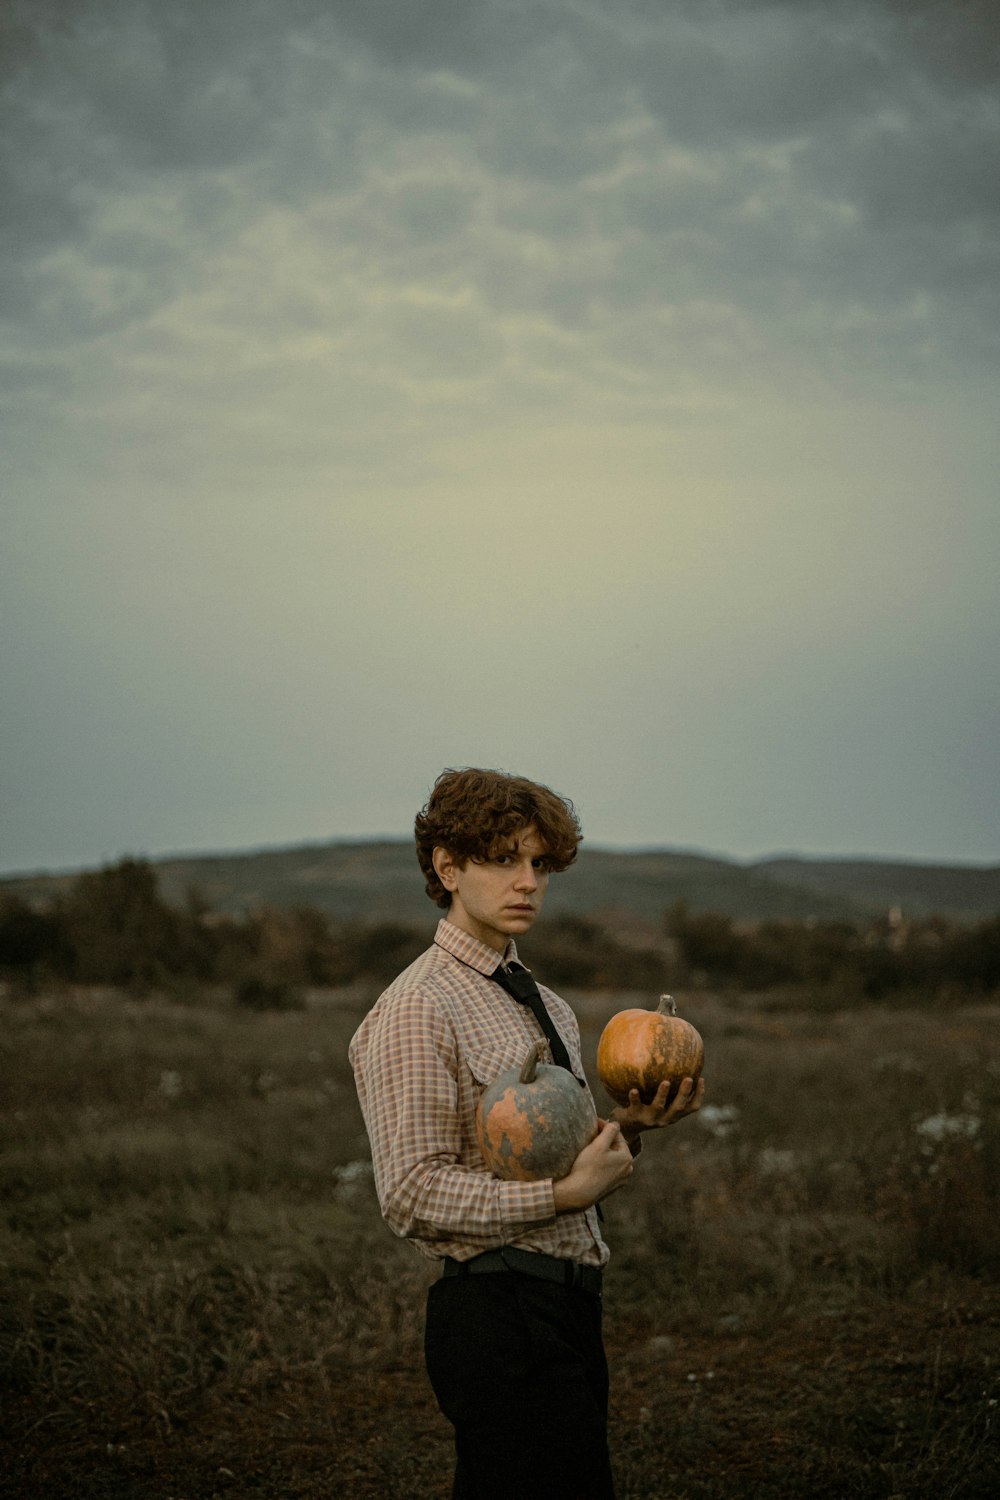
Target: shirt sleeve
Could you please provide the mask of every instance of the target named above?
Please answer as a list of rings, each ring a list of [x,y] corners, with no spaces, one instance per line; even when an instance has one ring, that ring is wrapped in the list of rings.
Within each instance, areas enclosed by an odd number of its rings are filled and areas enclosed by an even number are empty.
[[[431,996],[418,992],[399,994],[373,1020],[364,1045],[352,1056],[360,1100],[371,1143],[377,1192],[385,1221],[397,1236],[424,1239],[472,1239],[485,1249],[503,1244],[513,1233],[555,1219],[553,1182],[503,1182],[486,1168],[461,1160],[471,1154],[467,1125],[464,1138],[459,1102],[459,1050],[450,1022]]]

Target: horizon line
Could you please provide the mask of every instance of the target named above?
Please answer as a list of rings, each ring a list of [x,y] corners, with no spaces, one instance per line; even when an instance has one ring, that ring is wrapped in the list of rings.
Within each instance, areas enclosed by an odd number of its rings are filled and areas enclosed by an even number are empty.
[[[111,867],[128,859],[141,860],[153,865],[173,863],[249,858],[340,846],[356,846],[381,844],[412,845],[412,834],[381,834],[342,835],[282,843],[265,843],[223,848],[169,850],[157,853],[128,850],[90,862],[28,868],[0,869],[0,884],[21,880],[60,878],[93,872]],[[785,860],[807,863],[868,864],[985,871],[1000,869],[1000,861],[947,859],[908,855],[875,854],[856,851],[844,853],[810,852],[792,848],[780,848],[757,854],[742,856],[691,844],[637,843],[585,839],[584,854],[589,850],[601,853],[631,855],[668,855],[717,861],[745,868]]]

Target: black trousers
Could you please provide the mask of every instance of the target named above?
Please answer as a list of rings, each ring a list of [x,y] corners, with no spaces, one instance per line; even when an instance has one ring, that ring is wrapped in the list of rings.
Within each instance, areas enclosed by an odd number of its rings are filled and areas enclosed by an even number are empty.
[[[441,1410],[454,1426],[457,1462],[452,1500],[614,1500],[607,1441],[608,1373],[601,1333],[601,1299],[587,1292],[511,1272],[441,1279],[429,1288],[425,1348],[428,1373]]]

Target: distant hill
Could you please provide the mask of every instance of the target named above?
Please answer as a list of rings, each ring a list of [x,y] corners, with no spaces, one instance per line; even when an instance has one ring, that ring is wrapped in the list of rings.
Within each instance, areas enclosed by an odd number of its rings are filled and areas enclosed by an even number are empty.
[[[964,922],[1000,913],[1000,867],[946,866],[861,859],[817,859],[776,857],[748,863],[676,850],[617,851],[584,846],[575,865],[551,882],[547,910],[587,915],[636,931],[659,924],[666,907],[683,900],[692,911],[716,910],[742,920],[774,918],[860,919],[878,915],[897,905],[908,918],[937,914]],[[342,920],[428,923],[437,915],[426,894],[410,841],[338,842],[225,854],[175,856],[153,861],[165,899],[180,903],[192,887],[214,908],[234,915],[261,906],[315,906]],[[6,878],[0,887],[40,901],[71,883],[75,876],[56,874]]]
[[[761,861],[754,867],[785,886],[822,890],[832,897],[844,897],[872,912],[898,905],[908,918],[936,914],[959,919],[985,918],[1000,913],[1000,867],[940,866],[901,862],[887,862],[870,859],[811,860],[785,857]]]

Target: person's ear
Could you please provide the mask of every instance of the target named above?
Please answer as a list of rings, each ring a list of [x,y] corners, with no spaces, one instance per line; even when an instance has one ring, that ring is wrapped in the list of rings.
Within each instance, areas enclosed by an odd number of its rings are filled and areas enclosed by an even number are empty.
[[[454,892],[457,887],[457,862],[452,853],[443,847],[438,846],[433,849],[432,858],[433,867],[443,888],[449,892]]]

